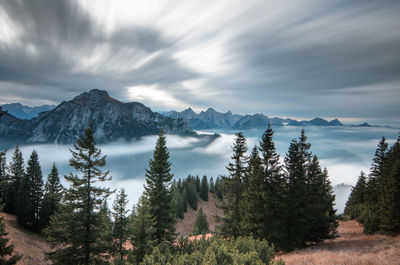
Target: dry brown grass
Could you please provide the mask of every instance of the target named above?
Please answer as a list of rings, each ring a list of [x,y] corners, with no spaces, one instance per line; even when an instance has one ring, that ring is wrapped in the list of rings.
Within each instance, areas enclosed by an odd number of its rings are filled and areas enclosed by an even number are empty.
[[[6,213],[0,212],[0,217],[4,217],[5,227],[6,225],[6,231],[9,233],[7,237],[11,240],[9,242],[14,245],[14,251],[18,253],[23,255],[22,259],[18,263],[18,265],[39,265],[50,264],[50,262],[46,263],[45,256],[45,252],[50,251],[50,248],[42,237],[18,226],[15,216]]]
[[[178,219],[176,226],[176,232],[182,236],[186,236],[190,235],[193,231],[194,225],[198,210],[202,208],[203,212],[207,215],[207,219],[209,226],[210,231],[214,231],[216,223],[214,216],[218,214],[218,215],[222,216],[222,211],[215,206],[218,201],[217,197],[213,193],[209,193],[209,201],[207,202],[199,199],[198,208],[195,212],[188,204],[188,211],[184,215],[184,219],[182,220]]]
[[[339,265],[337,264],[348,265],[393,265],[400,264],[400,236],[393,237],[382,235],[367,235],[363,234],[363,227],[357,221],[344,221],[339,223],[338,229],[339,237],[332,240],[326,240],[325,242],[303,249],[283,254],[277,255],[276,259],[282,258],[286,265],[294,264],[299,265],[326,264]]]

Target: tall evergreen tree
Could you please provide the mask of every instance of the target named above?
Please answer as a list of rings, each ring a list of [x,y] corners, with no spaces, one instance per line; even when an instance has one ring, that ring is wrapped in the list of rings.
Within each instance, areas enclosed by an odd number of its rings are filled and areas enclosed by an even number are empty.
[[[119,193],[118,193],[113,205],[113,213],[114,225],[113,229],[114,253],[119,253],[120,257],[124,257],[126,253],[125,248],[124,250],[123,245],[130,237],[129,233],[130,231],[128,224],[129,219],[127,215],[129,211],[126,207],[128,202],[127,195],[122,187]]]
[[[6,160],[6,150],[5,150],[1,152],[0,153],[0,201],[5,202],[7,202],[8,189],[9,189],[10,182],[7,165]]]
[[[380,191],[378,199],[378,203],[380,220],[380,230],[385,233],[395,235],[400,234],[400,136],[390,149],[387,154],[385,159],[385,163],[383,167],[383,172],[381,181],[380,186]]]
[[[146,176],[145,194],[148,198],[150,207],[150,214],[154,217],[155,225],[154,224],[155,231],[152,238],[156,241],[157,245],[163,241],[173,243],[176,237],[175,230],[175,212],[173,202],[173,195],[170,187],[173,176],[170,172],[171,163],[169,161],[169,152],[166,145],[166,138],[164,132],[161,131],[158,138],[154,152],[153,157],[149,162],[149,170],[146,169]]]
[[[44,189],[44,195],[40,212],[40,220],[43,227],[47,227],[50,222],[50,218],[58,209],[61,203],[63,197],[64,189],[60,181],[57,168],[54,162],[49,175],[48,175]]]
[[[207,219],[207,215],[204,213],[203,212],[202,208],[200,208],[197,214],[194,226],[193,234],[196,235],[205,234],[209,232],[209,225]]]
[[[248,183],[245,188],[243,192],[241,207],[243,212],[242,216],[241,225],[241,230],[244,235],[252,234],[255,238],[259,238],[264,237],[264,221],[266,197],[263,171],[261,159],[258,152],[257,146],[254,146],[251,154],[249,159],[249,163],[247,175]]]
[[[321,169],[318,158],[314,155],[308,169],[307,176],[307,194],[306,212],[308,220],[308,231],[306,234],[305,241],[314,242],[319,242],[326,239],[334,238],[336,235],[336,229],[338,225],[336,218],[336,211],[333,207],[335,199],[335,195],[333,193],[333,188],[328,177],[328,173],[326,169],[322,170]]]
[[[139,264],[143,259],[146,254],[150,254],[156,242],[153,238],[155,231],[155,218],[152,216],[150,206],[149,200],[143,195],[140,199],[131,216],[131,241],[134,247],[132,251],[134,259],[132,262]]]
[[[209,181],[209,189],[210,193],[215,193],[215,189],[214,180],[212,176]]]
[[[198,174],[195,178],[195,182],[196,192],[200,192],[201,186],[201,182],[199,177]]]
[[[263,229],[261,237],[278,246],[280,246],[282,242],[284,230],[283,231],[284,226],[283,222],[286,209],[286,196],[285,192],[287,188],[286,180],[282,171],[282,167],[279,161],[279,155],[277,154],[275,144],[273,140],[274,132],[269,122],[267,129],[262,136],[259,146],[263,169],[264,185],[262,186],[264,195],[263,218]]]
[[[365,173],[362,170],[358,179],[356,185],[353,187],[345,206],[344,213],[352,219],[358,218],[361,214],[361,205],[365,204],[366,200],[366,189],[367,181]]]
[[[306,195],[307,197],[306,188],[306,174],[312,153],[309,150],[311,145],[306,142],[307,138],[303,128],[299,140],[292,140],[285,158],[285,168],[287,172],[288,181],[287,198],[287,207],[284,226],[286,231],[285,232],[286,236],[282,244],[283,249],[287,250],[291,250],[295,248],[303,247],[305,244],[306,233],[308,232],[308,219],[305,211],[307,202]]]
[[[218,229],[221,234],[225,236],[237,238],[240,234],[240,223],[242,218],[241,205],[243,187],[243,182],[246,176],[247,168],[247,159],[246,155],[247,149],[246,140],[243,134],[240,132],[236,134],[234,145],[232,146],[233,154],[231,158],[233,161],[228,164],[227,169],[229,173],[229,177],[223,177],[223,201],[217,206],[223,210],[224,216],[222,217],[218,217],[217,220],[219,222]]]
[[[56,249],[48,253],[49,257],[55,265],[60,264],[106,264],[105,247],[105,241],[103,229],[104,220],[104,216],[101,211],[103,203],[110,194],[110,190],[94,184],[103,182],[111,179],[108,175],[109,171],[103,172],[100,168],[106,166],[106,156],[102,156],[100,148],[96,147],[92,124],[88,127],[74,145],[74,150],[71,150],[72,157],[69,162],[70,166],[77,170],[81,171],[81,176],[71,174],[65,177],[70,184],[70,188],[66,191],[63,205],[60,209],[51,219],[50,226],[46,229],[47,239],[50,245]]]
[[[208,201],[208,194],[209,190],[207,178],[208,177],[204,176],[203,177],[201,181],[200,194],[199,194],[201,199],[205,200],[203,201]]]
[[[7,213],[15,214],[15,212],[17,201],[16,194],[17,196],[21,183],[21,181],[25,173],[25,169],[24,160],[22,156],[22,152],[20,151],[18,146],[16,146],[16,148],[13,154],[12,160],[9,166],[10,174],[10,185],[8,189],[7,196],[7,201],[3,202],[5,203],[4,211],[9,212]]]
[[[41,168],[39,162],[39,158],[37,152],[33,150],[27,165],[26,173],[23,177],[20,186],[17,197],[17,202],[16,207],[17,221],[21,224],[29,227],[34,231],[38,232],[41,228],[40,217],[40,208],[42,204],[43,196],[43,181]]]

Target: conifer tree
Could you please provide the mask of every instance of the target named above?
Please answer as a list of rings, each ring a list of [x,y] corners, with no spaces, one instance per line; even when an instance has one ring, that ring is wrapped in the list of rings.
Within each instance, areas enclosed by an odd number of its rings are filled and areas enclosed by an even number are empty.
[[[287,172],[288,183],[287,196],[287,208],[285,216],[285,233],[286,235],[282,243],[282,248],[285,250],[291,250],[295,248],[303,247],[305,244],[306,233],[308,232],[308,219],[305,210],[307,206],[306,179],[306,173],[310,160],[311,154],[309,150],[310,148],[310,144],[306,142],[307,138],[303,128],[299,140],[292,140],[285,158],[285,168]]]
[[[7,171],[8,171],[6,160],[6,150],[5,150],[1,152],[0,153],[0,201],[5,202],[7,202],[8,188],[9,190],[10,182],[9,184],[10,180],[9,175]]]
[[[246,154],[247,150],[246,140],[243,134],[240,132],[236,134],[234,145],[232,146],[233,154],[231,158],[233,161],[228,164],[227,169],[229,173],[229,177],[223,177],[223,200],[218,207],[222,209],[224,216],[222,217],[218,217],[217,220],[219,222],[218,231],[224,236],[237,238],[240,234],[240,224],[242,217],[241,206],[242,194],[243,190],[242,188],[247,170],[246,166],[247,162]]]
[[[306,234],[305,241],[314,242],[319,242],[325,239],[335,238],[336,234],[336,229],[338,225],[336,218],[336,211],[333,207],[335,199],[332,186],[328,178],[328,173],[326,169],[322,170],[321,169],[318,158],[314,155],[308,169],[307,176],[307,196],[306,211],[308,222],[308,231]]]
[[[221,200],[223,199],[222,186],[222,179],[219,177],[218,176],[215,182],[215,194],[216,194],[218,199]]]
[[[186,183],[187,199],[188,204],[190,205],[192,209],[197,210],[198,200],[198,196],[196,190],[196,182],[194,178],[190,178],[190,177],[186,179]]]
[[[0,217],[0,264],[5,265],[11,265],[15,264],[21,259],[22,255],[16,254],[14,252],[14,247],[12,244],[8,244],[9,240],[7,237],[8,233],[6,231],[3,217]]]
[[[287,184],[282,171],[282,167],[279,162],[279,156],[276,151],[275,144],[273,140],[274,132],[269,122],[267,129],[264,133],[259,144],[259,148],[261,155],[263,170],[264,183],[262,192],[264,197],[263,215],[262,219],[264,220],[261,237],[276,245],[280,246],[284,232],[283,227],[284,214],[286,210],[286,196],[285,192],[287,188]]]
[[[199,177],[198,174],[195,178],[195,182],[196,192],[200,192],[201,186],[201,182]]]
[[[4,211],[9,212],[7,213],[15,214],[15,212],[17,201],[17,196],[21,183],[21,181],[25,173],[25,169],[24,160],[22,156],[22,152],[20,151],[18,146],[16,146],[16,148],[13,154],[12,160],[9,166],[10,174],[10,185],[8,189],[7,200],[3,203],[5,203]]]
[[[44,189],[44,195],[40,212],[40,219],[42,227],[47,227],[50,222],[50,218],[58,209],[61,203],[63,197],[64,189],[60,181],[57,168],[54,162],[49,175],[48,175]]]
[[[215,193],[215,189],[214,180],[212,176],[209,181],[209,189],[210,193]]]
[[[353,187],[345,206],[344,213],[352,219],[358,218],[361,214],[361,205],[365,204],[366,200],[366,188],[367,182],[365,173],[362,170],[358,179],[356,185]]]
[[[71,174],[65,177],[70,184],[69,188],[66,192],[64,198],[64,203],[60,209],[51,219],[50,226],[46,229],[47,239],[51,246],[56,248],[48,254],[54,265],[61,264],[107,264],[107,258],[104,254],[105,248],[105,241],[110,239],[104,237],[104,215],[101,210],[104,202],[111,192],[110,190],[96,185],[97,184],[112,179],[108,175],[109,171],[103,172],[100,168],[106,166],[106,156],[102,156],[101,149],[96,146],[92,124],[88,127],[74,145],[74,150],[70,150],[72,157],[69,162],[70,166],[82,173],[80,176]]]
[[[247,175],[248,183],[244,189],[243,194],[241,206],[243,211],[241,223],[241,230],[243,235],[248,235],[252,234],[256,238],[260,238],[264,237],[265,229],[264,218],[266,213],[265,211],[266,197],[265,188],[264,177],[261,159],[258,152],[257,146],[254,146],[251,154],[249,159],[249,163]]]
[[[206,214],[204,213],[203,212],[202,208],[200,208],[196,217],[193,233],[195,235],[205,234],[209,232],[209,225],[208,223]]]
[[[40,217],[40,208],[42,203],[43,197],[43,184],[42,173],[37,152],[33,150],[27,165],[26,173],[23,177],[20,186],[17,197],[16,211],[18,224],[19,223],[30,228],[34,231],[39,232],[41,228]]]
[[[128,203],[127,194],[125,193],[125,189],[121,188],[120,192],[118,193],[113,205],[113,214],[114,224],[113,229],[114,253],[119,253],[120,257],[124,257],[126,253],[125,249],[123,247],[124,242],[131,236],[129,234],[130,230],[128,224],[129,220],[127,215],[129,211],[126,207],[127,203]]]
[[[132,251],[134,259],[132,262],[139,264],[143,259],[145,255],[150,253],[155,245],[156,241],[152,238],[155,232],[155,219],[152,215],[150,211],[150,206],[149,201],[144,195],[140,199],[131,216],[131,243],[135,246]]]
[[[383,177],[380,184],[380,191],[378,201],[380,221],[380,230],[387,234],[395,235],[400,234],[400,136],[387,153],[385,160],[385,163],[383,167]]]
[[[154,226],[155,230],[153,237],[157,244],[165,241],[171,243],[175,240],[175,211],[173,203],[173,195],[171,189],[171,183],[173,176],[170,172],[171,163],[169,161],[169,152],[166,145],[166,138],[164,132],[161,131],[158,138],[154,152],[153,157],[149,162],[149,170],[146,169],[146,176],[145,195],[148,197],[151,215],[154,217],[155,224]]]
[[[205,176],[204,175],[201,181],[200,194],[200,198],[204,200],[204,201],[208,201],[208,190],[209,192],[207,177]]]

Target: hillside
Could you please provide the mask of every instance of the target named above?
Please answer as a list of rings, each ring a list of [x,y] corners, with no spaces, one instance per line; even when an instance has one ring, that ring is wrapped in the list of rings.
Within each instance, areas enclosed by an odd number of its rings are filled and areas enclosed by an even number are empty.
[[[207,220],[209,224],[210,231],[214,230],[216,223],[214,216],[217,215],[222,215],[222,211],[215,206],[218,201],[217,197],[213,193],[209,193],[209,201],[207,202],[199,198],[198,206],[197,210],[193,210],[189,205],[187,211],[184,215],[184,220],[179,219],[176,225],[176,232],[183,236],[189,236],[193,231],[194,225],[198,210],[202,208],[204,213],[207,215]]]
[[[393,237],[382,235],[365,235],[363,232],[363,226],[355,221],[340,221],[338,229],[339,237],[332,240],[326,240],[325,242],[311,246],[307,248],[298,250],[291,252],[277,255],[276,259],[282,258],[286,265],[316,265],[320,264],[329,265],[343,264],[350,265],[373,265],[377,264],[384,265],[393,265],[400,264],[400,236]]]
[[[38,265],[51,264],[50,262],[46,262],[45,257],[45,252],[50,250],[43,237],[40,236],[18,226],[16,221],[16,217],[12,215],[6,213],[0,212],[0,216],[4,217],[4,221],[6,226],[6,230],[9,234],[8,233],[9,242],[14,245],[14,251],[23,255],[22,259],[18,263],[18,265]]]

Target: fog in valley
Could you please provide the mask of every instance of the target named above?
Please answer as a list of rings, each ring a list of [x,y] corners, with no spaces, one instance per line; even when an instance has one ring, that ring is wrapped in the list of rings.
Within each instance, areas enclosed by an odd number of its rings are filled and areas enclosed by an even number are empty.
[[[305,128],[308,141],[312,144],[311,151],[318,156],[322,167],[327,167],[332,185],[344,184],[348,185],[335,186],[334,190],[336,195],[336,207],[341,213],[350,191],[349,185],[354,185],[361,170],[368,172],[379,139],[384,135],[391,145],[398,136],[398,129],[373,127],[366,128],[354,127],[315,127],[311,126]],[[183,178],[190,174],[195,175],[212,177],[227,174],[226,166],[230,160],[232,145],[236,131],[216,130],[197,132],[201,134],[218,133],[222,136],[211,142],[205,139],[172,135],[167,135],[167,145],[170,151],[172,167],[172,172],[176,178]],[[107,185],[113,189],[124,187],[129,195],[129,207],[136,203],[143,191],[145,171],[148,166],[148,162],[152,155],[157,136],[149,136],[130,143],[122,142],[117,142],[100,146],[103,154],[107,155],[107,165],[103,170],[110,170],[110,175],[114,178]],[[44,177],[49,173],[51,165],[55,161],[61,176],[71,173],[78,174],[67,163],[71,157],[69,150],[74,145],[63,145],[45,144],[20,146],[26,163],[33,148],[38,152]],[[275,143],[282,161],[288,149],[291,140],[300,136],[301,127],[275,127]],[[263,130],[255,129],[243,131],[247,140],[249,151],[260,140]],[[11,160],[13,148],[9,148],[7,155],[7,162]],[[66,185],[65,180],[61,177],[63,184]]]

